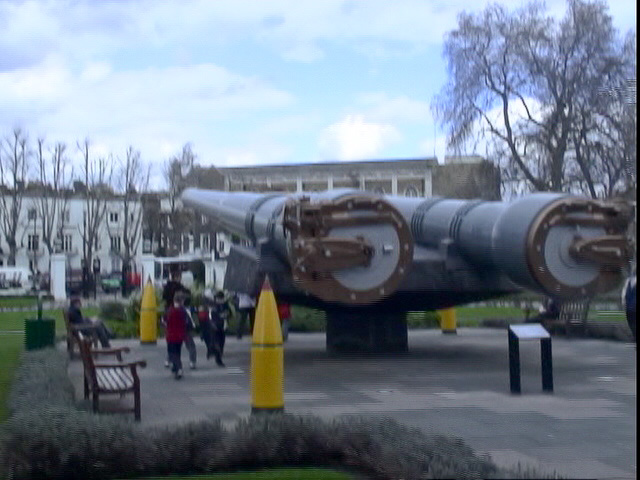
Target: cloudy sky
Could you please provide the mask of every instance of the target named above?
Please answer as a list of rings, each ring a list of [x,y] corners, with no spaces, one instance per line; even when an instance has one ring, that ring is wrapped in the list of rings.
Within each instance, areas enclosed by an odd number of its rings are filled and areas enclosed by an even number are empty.
[[[76,142],[89,137],[96,154],[122,156],[129,145],[141,151],[142,159],[159,167],[189,141],[201,164],[227,166],[389,158],[410,158],[444,154],[444,134],[434,123],[429,104],[446,80],[446,65],[442,58],[443,34],[456,27],[456,16],[462,9],[481,11],[487,1],[447,0],[133,0],[129,1],[77,0],[22,1],[0,0],[0,135],[7,136],[15,126],[26,130],[30,137],[66,142],[74,154]],[[608,0],[615,26],[623,32],[636,26],[636,9],[634,0]],[[548,0],[549,10],[561,17],[565,12],[564,0]],[[154,169],[154,184],[161,182],[161,167]],[[501,2],[513,8],[523,4],[519,1],[507,0]]]

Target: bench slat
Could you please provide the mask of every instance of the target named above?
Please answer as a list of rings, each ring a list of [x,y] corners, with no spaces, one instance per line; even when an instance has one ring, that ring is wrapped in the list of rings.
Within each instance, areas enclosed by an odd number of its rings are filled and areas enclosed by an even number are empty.
[[[133,377],[131,376],[130,372],[124,369],[110,368],[97,368],[96,371],[97,382],[100,389],[106,391],[116,391],[126,390],[132,388],[134,383]]]

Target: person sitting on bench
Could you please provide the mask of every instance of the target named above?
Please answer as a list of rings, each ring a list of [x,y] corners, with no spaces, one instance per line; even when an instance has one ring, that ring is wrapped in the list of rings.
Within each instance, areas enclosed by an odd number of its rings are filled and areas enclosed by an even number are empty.
[[[113,337],[112,333],[101,320],[83,317],[80,307],[81,307],[81,302],[79,297],[73,297],[71,300],[68,315],[69,323],[86,335],[93,335],[97,336],[103,348],[109,348],[110,346],[109,338]]]

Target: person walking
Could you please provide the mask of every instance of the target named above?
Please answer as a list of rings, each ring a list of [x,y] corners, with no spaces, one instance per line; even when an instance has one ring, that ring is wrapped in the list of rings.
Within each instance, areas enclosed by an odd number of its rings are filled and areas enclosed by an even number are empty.
[[[627,322],[632,333],[634,341],[636,340],[636,274],[634,273],[628,277],[624,285],[622,292],[622,304],[624,305]]]
[[[226,337],[226,330],[231,313],[231,308],[226,299],[223,291],[220,291],[215,294],[214,302],[210,311],[212,342],[214,349],[213,353],[216,357],[216,363],[221,367],[225,366],[222,357],[224,353],[224,348]]]
[[[206,358],[208,359],[214,355],[218,364],[221,362],[214,340],[211,316],[211,312],[214,302],[213,298],[206,295],[203,298],[202,304],[198,313],[198,317],[202,339],[206,346],[207,351]]]
[[[195,343],[193,339],[193,332],[195,328],[195,324],[193,321],[190,310],[191,291],[181,283],[182,274],[178,267],[174,267],[171,272],[170,278],[163,288],[162,297],[165,303],[165,314],[163,318],[163,322],[166,326],[166,316],[168,311],[174,303],[174,297],[177,292],[182,292],[184,295],[184,306],[190,321],[187,325],[187,336],[184,340],[185,346],[189,354],[190,368],[195,370],[197,359],[197,351]],[[170,368],[171,362],[168,357],[165,362],[165,367]]]
[[[255,308],[255,301],[252,297],[245,293],[237,293],[238,303],[238,312],[239,320],[236,335],[237,333],[237,339],[242,339],[247,324],[249,324],[251,332],[252,319]]]
[[[181,291],[185,293],[187,297],[190,296],[190,291],[181,283],[181,279],[182,275],[178,267],[174,267],[170,274],[170,279],[166,283],[163,289],[162,296],[163,300],[165,303],[165,313],[173,305],[174,301],[174,296],[176,292]]]
[[[291,315],[291,309],[289,304],[284,302],[278,302],[277,304],[278,314],[280,319],[283,341],[287,342]]]
[[[192,370],[196,369],[197,355],[197,351],[194,339],[196,325],[193,319],[192,311],[191,310],[191,306],[186,303],[189,299],[189,296],[185,300],[185,312],[187,316],[186,330],[185,334],[184,343],[189,355],[189,365]]]
[[[181,348],[187,334],[187,323],[189,320],[186,310],[184,306],[185,296],[184,292],[179,291],[174,294],[174,303],[169,309],[166,316],[166,328],[167,356],[169,360],[172,372],[177,380],[182,378],[183,374],[181,358]]]

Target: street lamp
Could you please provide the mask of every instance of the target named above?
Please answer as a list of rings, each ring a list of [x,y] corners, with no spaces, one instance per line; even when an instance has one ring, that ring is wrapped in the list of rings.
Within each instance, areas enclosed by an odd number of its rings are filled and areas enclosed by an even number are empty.
[[[100,273],[101,265],[100,259],[97,257],[93,259],[93,269],[94,279],[93,283],[94,291],[94,299],[96,299],[97,295],[97,281],[99,273]]]
[[[37,216],[34,209],[34,214],[32,215],[33,223],[32,250],[32,263],[31,267],[32,273],[32,283],[33,283],[32,287],[35,292],[37,289],[36,283],[37,281],[36,275],[37,273],[37,253],[38,243],[36,239],[37,230],[36,227],[37,220]]]

